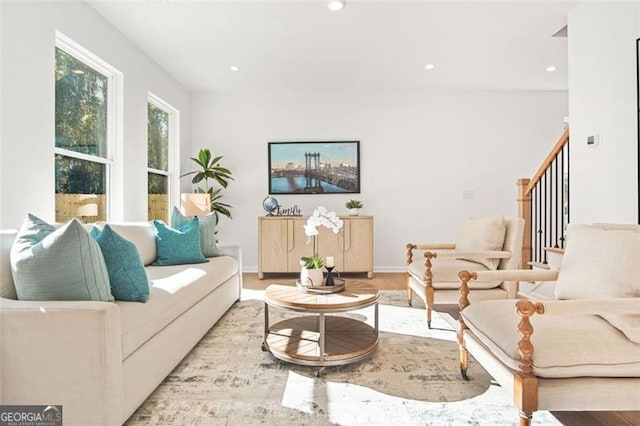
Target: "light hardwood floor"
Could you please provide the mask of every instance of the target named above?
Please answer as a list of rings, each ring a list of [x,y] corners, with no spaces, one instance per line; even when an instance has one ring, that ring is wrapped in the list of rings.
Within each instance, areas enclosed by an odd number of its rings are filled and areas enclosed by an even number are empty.
[[[608,411],[604,412],[551,412],[561,423],[567,426],[607,426],[611,425],[622,426],[631,426],[640,425],[640,411],[631,411],[615,412]],[[365,280],[376,287],[381,290],[402,290],[406,289],[405,273],[376,273],[373,279],[368,280],[365,274],[347,274],[345,278],[350,279],[360,279]],[[254,290],[263,290],[271,284],[277,283],[282,284],[295,284],[296,278],[296,274],[267,274],[263,280],[259,280],[256,273],[245,273],[243,276],[243,287]]]

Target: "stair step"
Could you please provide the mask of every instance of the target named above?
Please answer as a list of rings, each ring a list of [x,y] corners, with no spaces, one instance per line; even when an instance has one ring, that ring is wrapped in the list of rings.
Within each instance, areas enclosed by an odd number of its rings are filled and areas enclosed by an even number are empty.
[[[531,261],[527,263],[534,268],[548,270],[550,269],[549,265],[545,263]]]

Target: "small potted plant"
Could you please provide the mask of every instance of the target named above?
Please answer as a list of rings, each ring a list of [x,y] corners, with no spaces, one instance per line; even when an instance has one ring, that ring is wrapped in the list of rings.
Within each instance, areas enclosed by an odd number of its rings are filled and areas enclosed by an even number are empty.
[[[349,200],[346,204],[347,209],[349,209],[349,215],[353,216],[357,216],[359,213],[359,209],[363,208],[363,204],[360,200]]]
[[[300,262],[301,268],[300,282],[302,286],[309,287],[319,287],[323,285],[323,273],[321,268],[324,266],[324,260],[316,253],[309,257],[301,257]]]

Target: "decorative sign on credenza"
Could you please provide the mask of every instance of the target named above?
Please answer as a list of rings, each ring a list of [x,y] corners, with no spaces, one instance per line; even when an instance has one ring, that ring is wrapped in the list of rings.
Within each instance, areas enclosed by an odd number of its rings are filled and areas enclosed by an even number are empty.
[[[263,209],[267,212],[267,216],[303,216],[300,209],[296,204],[292,207],[284,208],[280,206],[276,198],[270,196],[266,196],[263,201]]]
[[[288,208],[282,208],[279,205],[277,209],[276,208],[275,216],[302,216],[302,214],[300,208],[296,205],[293,206]]]

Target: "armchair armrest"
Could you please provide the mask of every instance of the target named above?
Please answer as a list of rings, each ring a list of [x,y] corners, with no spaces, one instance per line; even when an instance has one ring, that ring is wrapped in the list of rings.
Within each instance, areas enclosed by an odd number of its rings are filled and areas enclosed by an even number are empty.
[[[555,270],[496,270],[492,271],[478,271],[474,272],[462,271],[457,275],[461,279],[459,306],[461,310],[467,307],[469,303],[468,297],[469,291],[468,281],[473,280],[500,281],[554,281],[558,278],[559,271]]]
[[[535,303],[536,312],[539,314],[560,315],[587,315],[628,314],[640,314],[640,298],[609,298],[605,299],[583,299],[561,300],[538,302]]]
[[[496,281],[556,281],[560,271],[554,270],[539,270],[525,269],[523,270],[501,270],[485,271],[467,272],[469,275],[467,281],[471,279],[477,280]],[[460,279],[464,281],[463,274],[463,270],[459,275]]]
[[[80,301],[22,301],[0,298],[0,404],[63,404],[65,412],[65,423],[104,424],[121,424],[123,400],[121,332],[120,311],[116,303]]]
[[[442,243],[422,244],[418,244],[408,243],[406,246],[407,266],[413,261],[412,256],[413,258],[413,250],[451,250],[455,249],[455,243]]]
[[[450,258],[457,258],[461,257],[470,258],[493,258],[506,259],[511,257],[512,253],[509,251],[447,251],[443,252],[433,253],[433,257]]]

